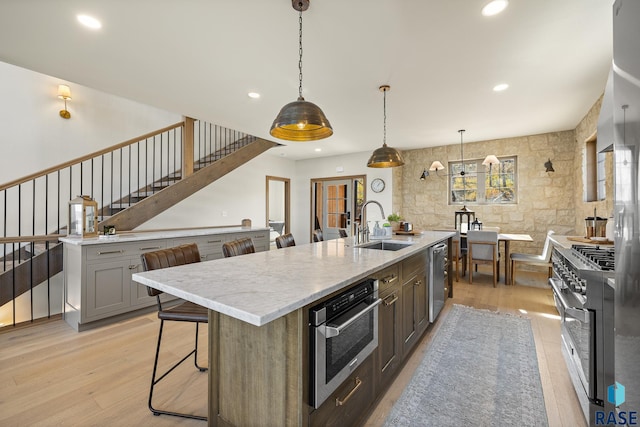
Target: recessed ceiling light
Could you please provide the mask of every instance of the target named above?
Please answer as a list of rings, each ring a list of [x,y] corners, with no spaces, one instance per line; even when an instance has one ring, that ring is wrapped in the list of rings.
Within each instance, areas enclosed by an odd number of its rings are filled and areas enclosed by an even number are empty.
[[[508,89],[509,85],[505,83],[501,83],[503,84],[499,84],[493,87],[493,90],[497,92],[500,92],[505,90]]]
[[[314,151],[316,152],[320,152],[323,150],[320,148],[315,148]]]
[[[250,98],[255,99],[260,98],[260,94],[256,92],[249,92],[248,95]]]
[[[102,26],[101,22],[95,18],[92,17],[87,15],[77,15],[77,20],[83,25],[89,28],[94,29],[100,29]]]
[[[487,4],[483,7],[481,12],[483,16],[492,16],[498,14],[504,10],[508,5],[508,0],[493,0]]]

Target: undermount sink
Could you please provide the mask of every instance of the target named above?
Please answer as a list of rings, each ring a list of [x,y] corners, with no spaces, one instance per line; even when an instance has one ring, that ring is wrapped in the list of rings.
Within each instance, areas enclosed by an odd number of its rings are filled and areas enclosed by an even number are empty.
[[[371,249],[391,251],[395,251],[403,249],[413,244],[412,242],[398,242],[382,241],[378,241],[380,242],[371,243],[364,245],[360,246],[361,248],[366,249]]]

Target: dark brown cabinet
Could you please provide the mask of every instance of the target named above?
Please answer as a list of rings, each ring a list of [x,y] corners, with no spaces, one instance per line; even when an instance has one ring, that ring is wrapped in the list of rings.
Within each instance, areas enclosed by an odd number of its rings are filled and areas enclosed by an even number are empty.
[[[385,291],[381,296],[382,302],[379,307],[379,313],[377,365],[380,387],[385,388],[394,377],[395,373],[401,364],[402,358],[402,348],[403,344],[402,337],[401,306],[401,290],[398,281],[397,285]]]
[[[423,271],[412,276],[402,284],[402,324],[403,352],[407,354],[416,343],[421,334],[426,328],[428,324],[428,314],[426,276],[425,272]]]
[[[408,353],[416,343],[428,325],[428,287],[426,270],[428,270],[428,253],[426,250],[409,258],[401,263],[402,290],[401,294],[402,304],[402,327],[403,353]]]
[[[382,301],[378,310],[378,348],[320,407],[310,413],[309,422],[310,426],[343,426],[360,424],[376,398],[387,389],[398,374],[404,362],[429,325],[428,316],[428,250],[424,251],[382,270],[375,275],[379,282],[379,297]]]
[[[374,400],[375,395],[373,367],[373,357],[369,356],[351,375],[319,408],[310,414],[310,426],[343,426],[356,425],[361,422],[360,418],[364,417],[368,408]]]

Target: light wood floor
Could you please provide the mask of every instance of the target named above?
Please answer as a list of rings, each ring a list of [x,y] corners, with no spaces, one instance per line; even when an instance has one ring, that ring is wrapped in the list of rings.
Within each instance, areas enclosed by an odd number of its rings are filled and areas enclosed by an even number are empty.
[[[158,326],[155,314],[149,314],[98,329],[77,333],[61,320],[0,331],[0,426],[206,426],[205,422],[165,416],[154,417],[147,408],[147,397]],[[490,284],[490,275],[476,274],[473,285],[468,285],[465,278],[454,286],[454,298],[446,303],[445,312],[454,303],[523,315],[531,318],[536,345],[546,407],[550,426],[586,426],[578,402],[566,371],[560,350],[559,325],[550,290],[522,285],[506,287],[501,282],[496,289]],[[190,365],[180,367],[175,375],[170,375],[157,391],[157,406],[169,405],[172,409],[206,415],[206,374],[199,373]],[[437,321],[427,333],[397,379],[379,403],[367,422],[367,426],[382,425],[391,408],[412,376],[413,371],[422,358],[438,326]],[[166,341],[171,343],[170,350],[177,356],[188,351],[193,339],[193,325],[173,325],[165,329]],[[544,274],[519,274],[518,283],[542,284],[546,282]],[[198,360],[206,365],[205,344]],[[206,344],[206,331],[201,331],[201,342]]]

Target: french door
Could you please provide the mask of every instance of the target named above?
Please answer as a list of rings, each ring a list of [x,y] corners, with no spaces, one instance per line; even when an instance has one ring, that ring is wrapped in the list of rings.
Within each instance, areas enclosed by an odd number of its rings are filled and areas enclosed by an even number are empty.
[[[359,211],[359,207],[362,203],[364,199],[363,191],[364,187],[364,177],[347,177],[349,178],[335,179],[312,180],[313,196],[314,202],[311,229],[321,229],[325,240],[335,239],[340,237],[340,230],[344,230],[350,236],[352,233],[352,224]]]

